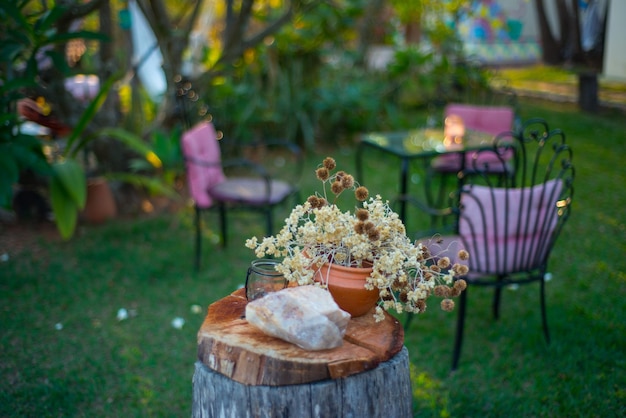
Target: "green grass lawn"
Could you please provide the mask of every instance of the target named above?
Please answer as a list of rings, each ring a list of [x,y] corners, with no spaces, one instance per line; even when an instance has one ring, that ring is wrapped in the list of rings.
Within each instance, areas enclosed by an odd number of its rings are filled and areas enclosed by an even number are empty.
[[[514,68],[503,68],[496,71],[500,76],[509,81],[512,88],[533,91],[548,91],[552,90],[557,93],[570,94],[577,94],[578,90],[578,74],[573,70],[566,70],[559,66],[534,65],[533,66]],[[600,100],[605,100],[625,105],[626,103],[626,84],[622,81],[607,78],[600,75],[598,78]]]
[[[0,417],[184,417],[190,415],[193,366],[196,354],[196,335],[208,305],[243,285],[248,264],[255,255],[242,244],[248,236],[264,234],[261,217],[241,214],[231,220],[229,248],[223,250],[214,242],[217,220],[215,214],[208,215],[202,269],[197,274],[192,271],[193,233],[190,207],[176,212],[113,221],[101,226],[83,225],[71,242],[61,242],[54,233],[44,233],[34,228],[34,240],[13,236],[15,228],[2,228],[2,242],[26,242],[23,248],[5,244],[8,260],[0,263]],[[504,292],[501,320],[495,322],[490,316],[490,292],[471,288],[465,343],[458,371],[450,373],[455,316],[432,307],[422,316],[414,319],[404,341],[410,352],[416,416],[482,416],[605,417],[626,415],[626,316],[624,300],[626,293],[626,192],[626,121],[622,113],[582,114],[564,104],[556,105],[522,102],[522,117],[544,116],[553,128],[563,128],[574,151],[576,174],[573,214],[556,246],[550,268],[553,278],[547,285],[547,302],[552,344],[546,345],[541,332],[538,285]],[[385,167],[366,178],[371,192],[391,198],[396,189],[398,164],[392,158],[376,160]],[[331,153],[346,171],[354,171],[354,148],[346,147],[333,150],[317,150],[308,154],[305,172],[311,172],[320,159]],[[120,322],[115,318],[120,307],[130,312],[129,318]],[[185,318],[185,326],[180,330],[170,324],[175,317]],[[303,186],[309,192],[316,182],[308,175]],[[410,212],[414,223],[421,215]],[[285,218],[288,208],[276,218]]]

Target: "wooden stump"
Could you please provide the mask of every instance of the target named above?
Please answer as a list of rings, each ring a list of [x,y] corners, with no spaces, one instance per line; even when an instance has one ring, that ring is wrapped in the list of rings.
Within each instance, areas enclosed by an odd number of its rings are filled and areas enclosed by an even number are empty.
[[[331,350],[307,351],[285,341],[267,335],[249,324],[244,317],[246,302],[243,288],[211,305],[198,334],[198,360],[193,380],[193,417],[200,417],[394,417],[410,417],[412,400],[408,354],[403,345],[404,336],[401,324],[389,314],[384,321],[376,323],[371,313],[350,320],[342,346]]]
[[[342,346],[331,350],[307,351],[291,343],[267,335],[247,322],[244,315],[247,302],[244,290],[240,289],[232,294],[212,304],[198,334],[198,359],[211,369],[241,383],[253,385],[284,385],[308,383],[321,380],[341,378],[375,368],[380,363],[388,360],[399,352],[403,347],[404,331],[399,321],[386,313],[384,321],[376,322],[373,317],[373,311],[349,321]]]
[[[278,386],[256,385],[244,385],[210,369],[200,361],[196,362],[193,380],[193,400],[192,417],[197,418],[248,417],[253,418],[272,418],[277,417],[300,418],[310,418],[314,417],[327,418],[337,417],[346,418],[407,418],[412,416],[412,396],[409,369],[408,350],[404,347],[397,355],[373,369],[344,378],[319,381],[306,384]]]

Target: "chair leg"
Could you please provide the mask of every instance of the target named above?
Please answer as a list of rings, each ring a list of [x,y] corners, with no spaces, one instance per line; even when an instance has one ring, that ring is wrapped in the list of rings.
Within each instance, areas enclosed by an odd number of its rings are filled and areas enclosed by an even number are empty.
[[[500,307],[500,301],[501,297],[502,287],[498,286],[496,287],[495,287],[492,304],[492,309],[493,315],[495,320],[499,319]]]
[[[198,272],[200,267],[201,245],[202,238],[201,235],[201,212],[200,208],[196,206],[195,209],[195,227],[196,231],[195,246],[195,254],[194,267],[196,272]]]
[[[426,199],[427,203],[431,208],[438,209],[442,209],[445,199],[447,184],[447,174],[443,173],[435,173],[431,172],[426,173],[425,177],[426,187]],[[443,223],[440,215],[431,215],[431,227],[436,229],[438,222]],[[433,191],[435,187],[438,190]]]
[[[438,191],[437,204],[437,208],[441,208],[444,204],[445,202],[445,198],[447,194],[446,191],[448,187],[448,176],[447,174],[443,174],[439,177],[441,178],[439,192]]]
[[[456,332],[453,355],[452,366],[452,371],[457,369],[460,357],[462,344],[463,341],[464,325],[467,297],[467,293],[468,289],[465,289],[461,294],[459,298],[459,304],[457,318],[457,323]]]
[[[225,205],[220,203],[218,206],[220,222],[220,226],[222,238],[222,247],[225,248],[227,247],[227,228],[226,209]]]
[[[541,305],[542,323],[545,338],[547,343],[550,344],[550,338],[547,320],[546,308],[545,299],[545,280],[542,278],[540,282],[540,301]]]
[[[272,236],[273,230],[273,212],[270,206],[266,211],[266,219],[267,237]]]

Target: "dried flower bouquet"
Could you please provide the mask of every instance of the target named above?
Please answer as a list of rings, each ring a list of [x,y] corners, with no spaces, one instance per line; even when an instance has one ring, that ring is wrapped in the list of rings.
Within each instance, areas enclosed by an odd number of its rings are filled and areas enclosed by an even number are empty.
[[[278,235],[258,240],[256,236],[246,241],[246,246],[254,250],[257,257],[272,256],[283,260],[276,268],[288,281],[303,285],[313,284],[314,275],[324,264],[329,263],[352,267],[372,267],[372,271],[365,284],[366,289],[378,289],[380,298],[375,315],[377,320],[384,319],[383,310],[393,309],[399,313],[404,312],[421,313],[425,311],[427,298],[432,295],[443,297],[441,308],[450,312],[454,307],[453,297],[458,296],[466,287],[466,282],[458,277],[468,274],[468,266],[458,263],[452,264],[448,257],[436,257],[423,242],[414,244],[407,236],[405,227],[400,218],[380,196],[370,197],[367,189],[357,184],[352,176],[342,171],[333,172],[336,168],[336,161],[328,156],[316,170],[316,175],[323,185],[322,194],[311,195],[305,203],[295,206]],[[340,210],[336,203],[339,196],[347,190],[354,191],[355,198],[362,204],[352,212]],[[459,260],[467,260],[469,256],[465,250],[460,250]],[[327,187],[333,195],[333,203],[329,202]],[[327,286],[323,279],[318,285]]]

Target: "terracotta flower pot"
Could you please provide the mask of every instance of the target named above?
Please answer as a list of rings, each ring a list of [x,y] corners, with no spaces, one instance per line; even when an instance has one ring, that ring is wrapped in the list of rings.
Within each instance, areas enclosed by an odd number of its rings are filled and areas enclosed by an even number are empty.
[[[327,263],[316,272],[315,280],[323,283],[327,283],[329,291],[340,308],[349,313],[353,317],[361,316],[369,312],[375,305],[379,298],[379,293],[377,289],[372,290],[368,290],[364,287],[367,277],[372,273],[372,268],[363,268],[345,267],[340,265]]]
[[[96,178],[88,180],[87,189],[87,201],[82,215],[87,222],[94,223],[101,223],[116,216],[117,212],[117,208],[113,194],[107,181],[102,178]]]

